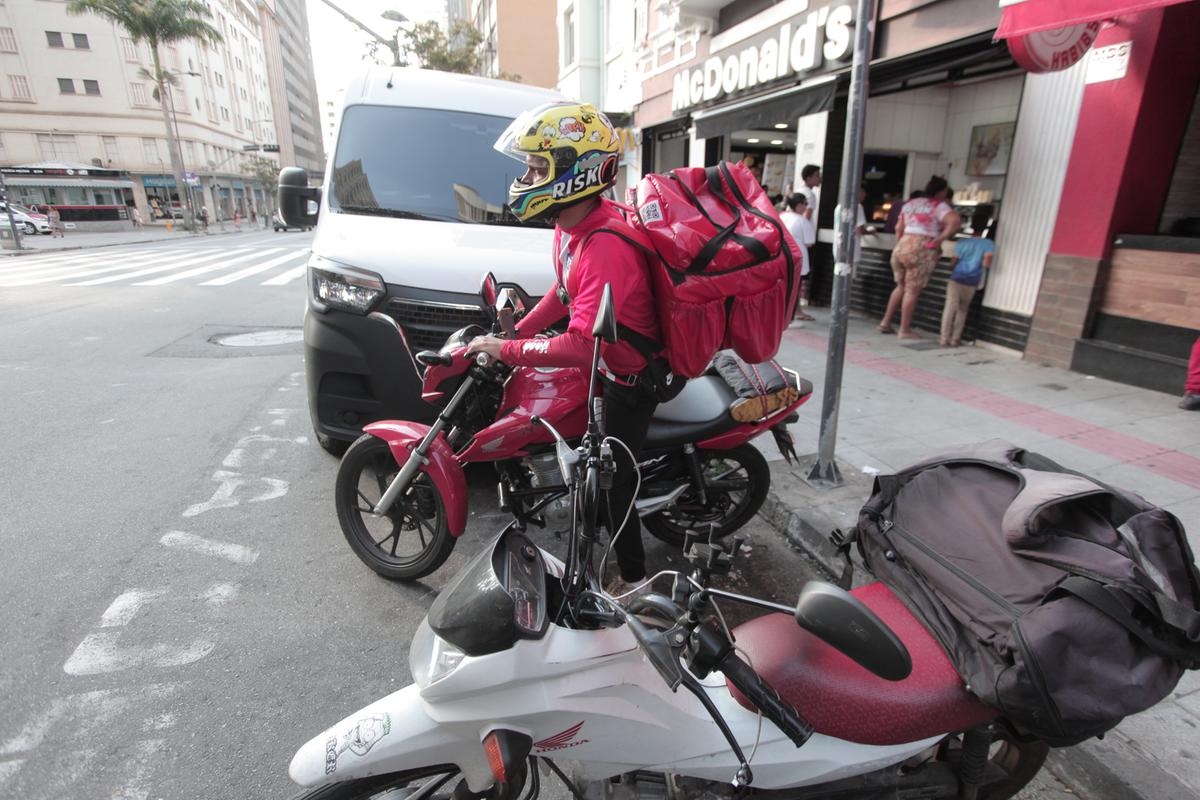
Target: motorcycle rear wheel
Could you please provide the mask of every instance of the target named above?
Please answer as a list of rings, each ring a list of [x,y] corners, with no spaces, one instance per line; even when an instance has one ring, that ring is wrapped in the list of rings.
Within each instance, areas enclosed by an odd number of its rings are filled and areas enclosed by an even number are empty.
[[[340,527],[352,550],[369,567],[383,577],[402,580],[416,580],[433,572],[443,564],[454,548],[455,540],[450,534],[444,500],[427,474],[420,472],[407,491],[398,497],[384,518],[376,518],[371,511],[400,469],[385,441],[366,433],[349,447],[340,464],[335,485],[335,503]]]
[[[296,796],[293,800],[398,800],[415,792],[422,792],[424,800],[449,800],[456,785],[450,780],[460,773],[454,765],[440,765],[432,767],[368,777],[319,787]],[[414,784],[419,784],[410,791],[403,791]],[[440,780],[443,786],[437,786]]]
[[[706,486],[707,502],[703,510],[688,508],[698,503],[691,489],[684,493],[676,505],[644,518],[643,522],[647,530],[658,539],[675,547],[683,547],[686,533],[691,530],[707,535],[709,526],[714,524],[713,538],[722,538],[744,526],[762,506],[770,487],[770,472],[765,456],[749,442],[728,450],[698,450]]]

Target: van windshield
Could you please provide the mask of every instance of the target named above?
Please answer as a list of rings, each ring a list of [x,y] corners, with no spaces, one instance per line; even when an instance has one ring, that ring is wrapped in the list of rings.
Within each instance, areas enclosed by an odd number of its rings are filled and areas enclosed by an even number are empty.
[[[494,150],[492,145],[512,120],[507,118],[473,113],[421,108],[357,105],[345,109],[340,128],[328,200],[330,208],[343,213],[499,225],[520,224],[505,208],[508,189],[522,165]]]

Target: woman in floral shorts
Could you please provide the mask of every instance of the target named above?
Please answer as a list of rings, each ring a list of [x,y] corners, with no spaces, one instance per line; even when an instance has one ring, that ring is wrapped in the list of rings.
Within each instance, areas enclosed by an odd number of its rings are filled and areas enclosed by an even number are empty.
[[[896,244],[892,252],[891,263],[896,286],[891,295],[879,329],[883,333],[894,333],[891,323],[896,311],[900,311],[899,339],[919,339],[918,335],[911,331],[911,322],[920,294],[928,283],[941,255],[941,243],[954,236],[961,224],[961,218],[946,201],[950,191],[946,179],[934,175],[926,185],[924,196],[909,200],[901,210],[896,228]]]

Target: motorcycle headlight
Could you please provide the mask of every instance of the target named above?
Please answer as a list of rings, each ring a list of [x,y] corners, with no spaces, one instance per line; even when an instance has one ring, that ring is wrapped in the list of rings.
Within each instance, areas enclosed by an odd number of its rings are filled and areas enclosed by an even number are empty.
[[[466,656],[463,652],[439,637],[432,631],[427,620],[422,620],[412,640],[409,657],[411,673],[415,682],[420,688],[424,688],[445,677],[455,670]]]
[[[340,264],[313,254],[308,263],[309,282],[314,302],[321,308],[332,308],[365,315],[378,303],[385,293],[385,287],[382,278],[374,273]]]

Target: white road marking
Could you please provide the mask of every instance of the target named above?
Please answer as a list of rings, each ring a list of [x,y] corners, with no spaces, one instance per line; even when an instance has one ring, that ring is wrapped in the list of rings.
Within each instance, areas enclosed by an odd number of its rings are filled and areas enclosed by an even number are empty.
[[[193,517],[214,509],[234,507],[240,503],[233,496],[234,492],[245,482],[238,473],[234,473],[218,470],[213,474],[213,479],[221,483],[209,500],[191,506],[183,512],[182,517]]]
[[[4,783],[19,771],[25,762],[25,759],[17,759],[10,761],[0,761],[0,786]]]
[[[272,253],[276,252],[281,248],[271,248],[265,250],[255,251],[239,257],[213,265],[199,267],[146,281],[134,283],[138,286],[156,286],[212,272]]]
[[[161,262],[164,257],[156,252],[119,259],[120,264],[113,264],[109,258],[101,259],[93,256],[90,261],[56,267],[48,269],[32,269],[19,274],[0,275],[0,286],[27,286],[120,270],[150,262]],[[96,264],[109,264],[101,267]]]
[[[244,449],[240,448],[234,448],[225,458],[222,463],[222,466],[234,469],[242,467],[245,453]]]
[[[228,603],[235,597],[239,588],[237,584],[224,583],[222,584],[215,584],[206,589],[203,596],[206,603],[213,607],[219,607]]]
[[[74,252],[68,255],[26,256],[18,258],[10,258],[0,261],[0,277],[6,273],[23,272],[48,267],[95,261],[101,253],[107,257],[121,257],[164,252],[160,247],[153,249],[130,249]]]
[[[258,557],[259,553],[255,550],[238,544],[210,539],[180,531],[171,531],[159,539],[160,543],[165,546],[172,547],[221,558],[240,564],[252,564]]]
[[[268,484],[269,488],[261,494],[250,499],[249,502],[262,502],[272,500],[287,495],[289,488],[289,483],[285,480],[268,477],[263,477],[258,479]]]
[[[273,278],[263,281],[261,285],[270,286],[284,285],[300,277],[306,273],[307,269],[307,265],[300,265]]]
[[[198,285],[205,286],[222,286],[267,270],[303,256],[308,252],[308,248],[302,248],[277,257],[261,264],[254,265],[245,269],[204,282]]]
[[[126,785],[111,795],[111,800],[148,800],[150,793],[146,785],[150,776],[150,771],[153,764],[161,761],[160,754],[166,747],[166,740],[158,739],[137,741],[133,746],[134,751],[127,764],[131,768],[130,773],[126,779]]]
[[[125,280],[176,269],[231,256],[240,255],[247,251],[244,247],[236,250],[220,251],[200,256],[195,256],[171,263],[158,265],[133,271],[75,283],[68,283],[67,286],[91,286]]]
[[[186,646],[180,647],[160,643],[149,647],[137,646],[123,648],[119,646],[120,631],[104,630],[88,634],[62,667],[67,674],[79,676],[103,674],[147,666],[162,668],[179,667],[198,661],[208,655],[215,647],[215,643],[205,639],[198,639]]]
[[[100,627],[116,627],[126,625],[136,614],[146,602],[167,593],[165,589],[161,589],[152,591],[136,589],[132,589],[117,597],[101,617]]]

